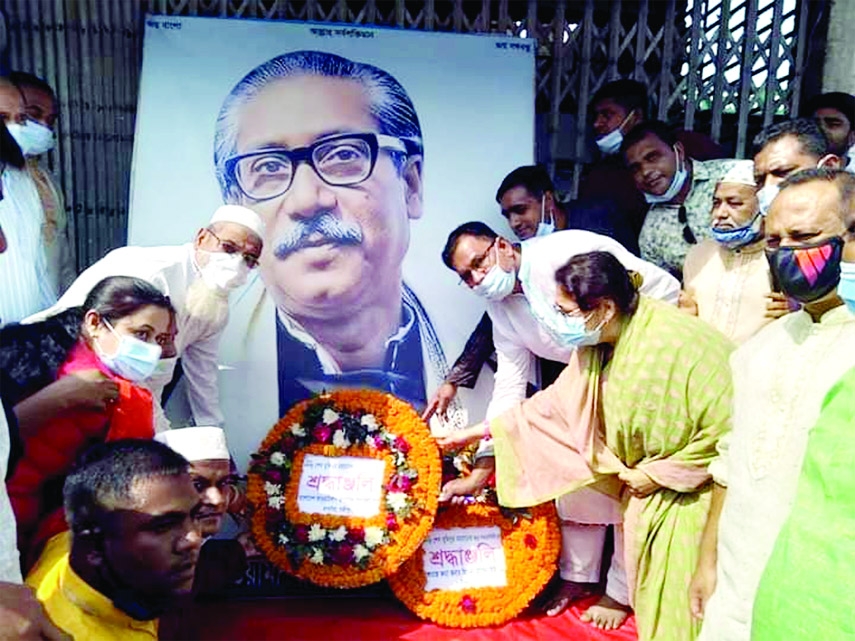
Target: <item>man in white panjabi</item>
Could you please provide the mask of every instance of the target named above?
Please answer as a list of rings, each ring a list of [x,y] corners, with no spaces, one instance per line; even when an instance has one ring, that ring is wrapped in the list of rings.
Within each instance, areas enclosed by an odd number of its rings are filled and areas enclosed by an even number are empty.
[[[779,531],[792,506],[809,430],[815,423],[828,389],[855,364],[855,319],[836,293],[846,234],[846,253],[855,251],[855,244],[846,232],[843,216],[855,214],[851,193],[855,192],[855,176],[841,170],[811,169],[789,177],[774,200],[765,223],[770,266],[785,293],[803,303],[803,309],[780,317],[742,345],[732,357],[734,392],[733,432],[719,443],[721,456],[709,466],[716,483],[697,570],[690,589],[693,614],[703,619],[700,641],[750,641],[752,607],[758,583]]]
[[[217,209],[207,225],[198,231],[193,241],[184,245],[153,247],[124,247],[114,250],[82,273],[54,306],[28,318],[25,322],[35,322],[82,303],[94,285],[109,276],[133,276],[150,282],[169,297],[176,310],[177,333],[174,344],[165,349],[155,375],[145,383],[155,401],[156,431],[162,431],[171,427],[159,405],[164,388],[172,379],[177,359],[181,359],[188,401],[193,420],[198,425],[220,425],[224,421],[219,405],[217,356],[220,339],[229,317],[229,292],[245,284],[251,269],[256,268],[262,250],[263,222],[255,212],[242,206],[224,205]]]
[[[776,318],[789,311],[784,294],[772,292],[769,264],[764,253],[765,243],[763,235],[764,225],[757,198],[753,162],[748,159],[736,162],[719,182],[714,192],[711,219],[712,238],[703,240],[689,250],[683,269],[684,286],[679,307],[697,315],[737,343],[742,343]]]
[[[679,282],[666,271],[633,255],[612,238],[580,230],[566,230],[530,239],[516,246],[483,223],[472,222],[462,225],[452,232],[443,251],[443,261],[477,294],[487,298],[487,312],[491,318],[498,363],[493,394],[487,410],[487,420],[496,417],[525,399],[527,382],[533,377],[535,356],[567,364],[572,353],[537,319],[553,311],[556,290],[555,271],[574,256],[596,250],[611,252],[627,269],[638,272],[643,278],[641,293],[676,304],[679,293]],[[619,528],[622,519],[619,501],[593,489],[584,488],[556,500],[562,531],[562,549],[560,562],[561,588],[547,606],[547,613],[553,616],[564,610],[570,602],[589,595],[592,585],[599,582],[604,543],[608,524]],[[599,627],[616,628],[625,617],[629,596],[622,562],[623,552],[617,545],[607,579],[605,599],[614,607],[593,607],[582,616]],[[482,446],[472,474],[468,477],[451,481],[443,487],[443,499],[475,493],[484,486],[494,467],[492,451]],[[615,536],[619,545],[622,536]]]

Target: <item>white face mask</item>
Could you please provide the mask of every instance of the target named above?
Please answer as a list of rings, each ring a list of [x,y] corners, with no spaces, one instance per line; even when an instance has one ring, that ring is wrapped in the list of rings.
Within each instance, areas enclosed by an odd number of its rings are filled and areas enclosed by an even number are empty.
[[[45,153],[54,147],[55,143],[54,132],[49,128],[42,124],[32,120],[27,120],[24,124],[12,123],[8,124],[7,128],[25,156],[38,156]]]
[[[511,294],[516,282],[516,272],[514,268],[509,272],[503,270],[499,264],[498,255],[498,244],[496,244],[496,261],[481,281],[481,282],[471,288],[476,294],[492,301],[496,301],[501,300]]]
[[[545,193],[542,197],[540,223],[539,221],[535,236],[547,236],[555,231],[554,215],[550,214],[550,222],[545,222]]]
[[[618,153],[623,142],[624,136],[622,130],[632,112],[630,112],[617,127],[611,132],[594,141],[603,155],[609,156]]]
[[[246,281],[250,270],[240,253],[229,254],[222,252],[210,252],[203,250],[197,250],[208,257],[206,264],[200,268],[201,278],[210,288],[227,291],[242,286]]]
[[[677,169],[667,190],[662,195],[656,195],[644,193],[645,200],[650,204],[665,203],[669,202],[674,199],[684,186],[688,176],[688,171],[683,161],[679,152],[674,148],[675,153],[677,157]]]
[[[757,192],[757,196],[760,212],[764,217],[768,212],[772,202],[779,192],[779,186],[777,185],[766,184]]]

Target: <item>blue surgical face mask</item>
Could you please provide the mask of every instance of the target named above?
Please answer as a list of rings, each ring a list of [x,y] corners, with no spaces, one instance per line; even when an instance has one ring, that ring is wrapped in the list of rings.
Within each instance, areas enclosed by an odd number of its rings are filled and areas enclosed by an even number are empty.
[[[684,186],[688,176],[688,170],[678,150],[674,147],[674,151],[677,158],[677,168],[668,189],[662,195],[655,195],[644,192],[644,198],[649,204],[666,203],[674,199]]]
[[[539,223],[535,235],[539,237],[548,235],[555,232],[554,215],[550,215],[550,222],[547,223],[545,219],[545,193],[542,197],[541,212],[540,222]]]
[[[552,304],[547,303],[546,299],[532,292],[532,296],[527,295],[531,311],[540,325],[544,327],[558,344],[565,348],[571,348],[596,345],[601,341],[601,328],[605,322],[601,322],[595,329],[589,330],[585,327],[592,314],[584,316],[569,316]]]
[[[748,224],[742,227],[734,229],[720,229],[713,227],[711,229],[713,239],[723,246],[729,249],[737,249],[748,245],[758,240],[761,236],[761,230],[763,223],[763,218],[758,211]]]
[[[160,346],[146,342],[131,336],[118,334],[107,320],[103,318],[103,323],[119,341],[115,354],[109,355],[105,354],[96,341],[94,345],[97,353],[103,364],[116,374],[132,382],[140,382],[150,377],[154,372],[160,359],[162,350]]]
[[[595,329],[587,330],[586,325],[591,316],[569,316],[556,309],[550,325],[550,330],[558,341],[566,347],[575,347],[592,346],[598,344],[601,338],[602,321]]]
[[[837,288],[837,294],[844,302],[851,313],[855,314],[855,263],[842,261],[840,264],[840,279]]]
[[[481,281],[481,282],[472,287],[473,292],[491,301],[497,301],[503,299],[512,293],[516,282],[516,272],[514,268],[509,272],[502,269],[499,264],[498,247],[498,242],[494,246],[496,253],[495,262]]]

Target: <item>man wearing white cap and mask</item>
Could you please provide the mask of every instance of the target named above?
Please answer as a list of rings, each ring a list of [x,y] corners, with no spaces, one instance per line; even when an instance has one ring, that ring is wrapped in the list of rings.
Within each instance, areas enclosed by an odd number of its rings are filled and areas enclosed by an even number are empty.
[[[683,267],[684,287],[680,300],[680,307],[697,315],[737,343],[742,343],[773,320],[789,311],[786,297],[778,292],[773,292],[769,265],[764,253],[764,220],[759,208],[753,162],[748,159],[735,162],[715,187],[711,217],[711,238],[703,240],[689,250]]]
[[[190,473],[201,500],[201,507],[198,514],[203,539],[207,539],[219,531],[230,500],[234,495],[236,476],[232,473],[225,433],[220,427],[202,426],[167,430],[156,435],[154,439],[165,444],[188,460],[191,464]]]
[[[257,214],[243,206],[225,205],[217,209],[207,226],[200,229],[192,242],[178,246],[146,247],[123,247],[113,251],[83,272],[54,306],[29,318],[27,322],[40,320],[70,307],[82,304],[92,287],[108,276],[133,276],[149,281],[169,297],[176,310],[176,335],[174,345],[164,348],[160,364],[154,376],[146,382],[156,401],[157,431],[167,429],[169,424],[159,406],[164,387],[172,380],[176,359],[181,358],[190,410],[196,425],[218,425],[222,423],[217,382],[217,356],[219,340],[228,320],[228,293],[244,284],[250,271],[256,267],[262,250],[263,222]]]

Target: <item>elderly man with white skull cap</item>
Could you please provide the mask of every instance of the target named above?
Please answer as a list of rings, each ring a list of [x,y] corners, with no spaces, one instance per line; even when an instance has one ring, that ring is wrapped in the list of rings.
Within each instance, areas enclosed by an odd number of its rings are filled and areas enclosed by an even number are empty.
[[[228,293],[245,283],[251,270],[256,268],[261,254],[264,225],[260,217],[250,209],[236,205],[225,205],[218,208],[206,226],[198,230],[192,242],[177,246],[145,247],[125,247],[114,250],[82,273],[54,306],[29,318],[25,322],[41,320],[73,306],[81,305],[92,288],[103,279],[110,276],[133,276],[150,282],[169,297],[176,311],[176,324],[173,344],[163,345],[161,361],[153,377],[144,382],[155,398],[156,430],[161,431],[171,427],[159,406],[164,388],[172,380],[177,358],[181,360],[190,412],[196,425],[222,425],[223,419],[220,409],[217,375],[217,354],[221,335],[227,323],[229,314]]]
[[[679,305],[709,323],[737,343],[742,343],[773,320],[789,311],[785,295],[773,291],[769,266],[764,253],[764,220],[759,209],[753,162],[749,160],[742,160],[735,163],[718,182],[714,190],[711,218],[711,237],[692,247],[687,255],[683,269],[684,286]]]
[[[231,459],[223,429],[212,426],[201,426],[172,429],[159,433],[154,438],[185,457],[191,463],[190,472],[194,485],[200,496],[201,504],[198,514],[202,537],[206,539],[218,533],[230,503],[236,499],[236,476],[232,471]]]

